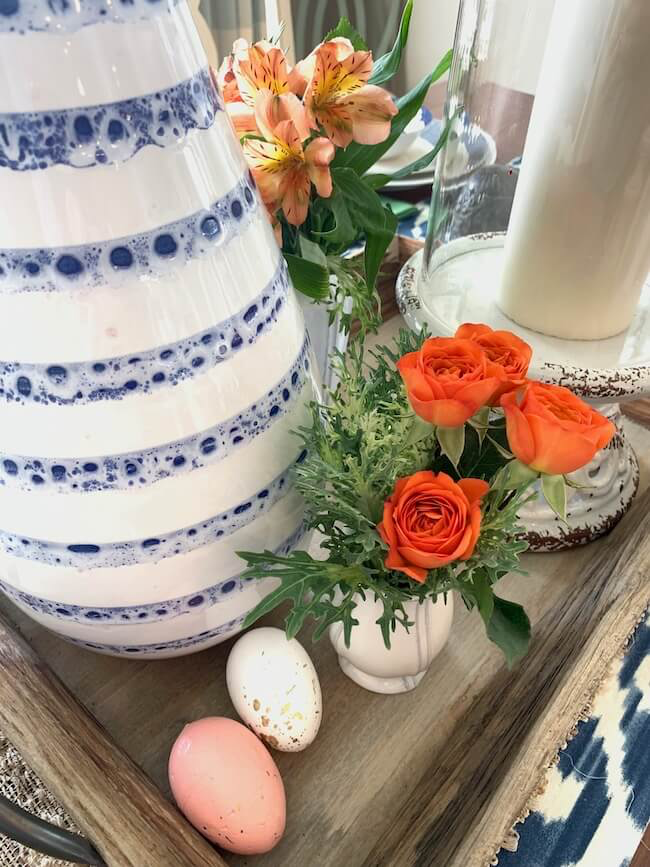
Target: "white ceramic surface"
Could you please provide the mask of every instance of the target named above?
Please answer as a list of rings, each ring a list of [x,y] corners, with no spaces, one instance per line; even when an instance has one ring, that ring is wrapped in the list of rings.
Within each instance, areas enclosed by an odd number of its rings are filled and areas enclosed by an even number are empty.
[[[302,540],[302,502],[291,489],[289,471],[301,454],[291,430],[306,422],[306,405],[313,395],[311,352],[300,311],[262,205],[217,94],[185,0],[134,0],[129,4],[49,4],[44,0],[23,0],[0,18],[0,198],[5,204],[0,211],[0,589],[39,622],[71,640],[103,652],[147,657],[175,655],[205,648],[238,632],[244,617],[270,587],[262,583],[242,584],[238,550],[267,548],[286,552]]]
[[[386,694],[402,693],[414,689],[422,680],[433,660],[445,646],[450,632],[453,618],[453,594],[439,595],[434,603],[429,599],[420,605],[414,598],[404,605],[409,619],[415,623],[408,631],[398,624],[391,636],[391,648],[386,648],[377,620],[383,612],[383,604],[368,590],[365,601],[358,595],[353,617],[360,622],[352,629],[350,647],[346,647],[342,623],[335,623],[330,627],[329,636],[338,657],[342,671],[357,684],[370,691]]]

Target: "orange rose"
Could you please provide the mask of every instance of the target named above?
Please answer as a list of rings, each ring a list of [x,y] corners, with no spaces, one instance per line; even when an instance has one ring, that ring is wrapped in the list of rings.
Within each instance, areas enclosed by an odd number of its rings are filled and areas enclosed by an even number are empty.
[[[423,583],[426,579],[428,570],[440,567],[457,560],[467,560],[472,555],[479,535],[481,522],[481,500],[489,489],[488,483],[478,479],[463,479],[456,483],[447,474],[421,471],[409,477],[398,479],[392,497],[385,501],[383,519],[376,529],[390,549],[385,561],[386,568],[402,572],[414,580]]]
[[[461,426],[489,401],[499,384],[499,380],[487,371],[487,356],[476,343],[465,338],[428,338],[419,351],[406,354],[396,364],[405,384],[410,402],[415,412],[425,420],[437,426],[453,428]]]
[[[520,389],[501,396],[501,405],[505,412],[507,437],[511,450],[520,461],[538,472],[555,475],[572,472],[588,464],[598,451],[608,444],[616,432],[614,424],[581,400],[567,388],[535,382],[530,382]]]
[[[503,330],[495,331],[486,325],[466,323],[457,329],[455,336],[459,338],[470,339],[482,348],[487,358],[487,372],[489,376],[495,376],[500,382],[495,393],[489,403],[498,407],[501,395],[525,383],[532,355],[532,348],[524,341],[513,333]]]

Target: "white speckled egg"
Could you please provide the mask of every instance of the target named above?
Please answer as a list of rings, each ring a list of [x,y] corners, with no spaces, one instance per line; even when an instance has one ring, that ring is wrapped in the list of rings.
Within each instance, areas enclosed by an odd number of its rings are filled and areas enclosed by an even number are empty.
[[[322,715],[322,702],[320,685],[316,671],[308,654],[296,639],[288,640],[283,630],[269,627],[253,629],[239,638],[232,649],[227,662],[227,687],[234,706],[241,719],[266,743],[276,749],[290,752],[303,750],[312,743],[318,732]]]

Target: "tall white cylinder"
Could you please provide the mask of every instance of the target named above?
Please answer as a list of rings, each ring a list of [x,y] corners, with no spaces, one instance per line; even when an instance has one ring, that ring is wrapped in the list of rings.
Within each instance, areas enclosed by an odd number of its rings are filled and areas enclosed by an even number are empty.
[[[498,304],[515,322],[543,333],[570,339],[598,339],[615,335],[629,326],[650,266],[650,8],[647,0],[563,0],[555,9],[524,154],[506,244],[504,269]]]

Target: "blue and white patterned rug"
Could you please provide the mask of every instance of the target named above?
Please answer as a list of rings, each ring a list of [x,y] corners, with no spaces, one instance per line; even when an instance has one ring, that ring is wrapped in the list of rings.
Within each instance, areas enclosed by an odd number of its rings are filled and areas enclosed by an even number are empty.
[[[624,656],[617,661],[609,677],[603,682],[593,703],[589,719],[579,724],[576,735],[559,754],[559,763],[548,771],[544,793],[532,800],[530,815],[515,829],[519,837],[517,853],[501,851],[498,858],[498,867],[628,867],[650,819],[650,615],[637,629]]]

